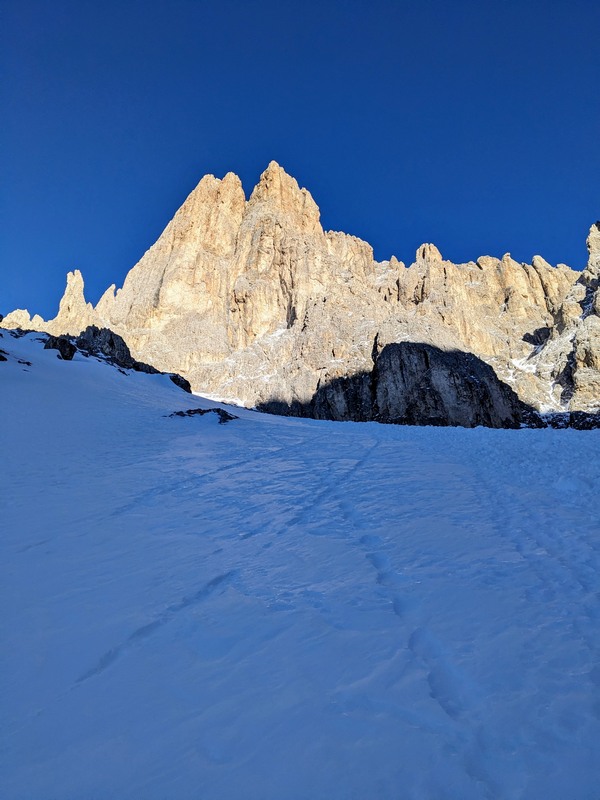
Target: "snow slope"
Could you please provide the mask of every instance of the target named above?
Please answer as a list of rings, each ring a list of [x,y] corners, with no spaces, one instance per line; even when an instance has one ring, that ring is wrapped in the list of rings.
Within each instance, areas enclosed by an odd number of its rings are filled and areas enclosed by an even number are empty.
[[[31,335],[15,340],[5,333],[0,343],[12,356],[0,366],[1,440],[1,517],[0,796],[6,800],[268,800],[525,798],[529,800],[597,800],[600,796],[600,454],[600,431],[411,428],[279,418],[233,409],[240,418],[221,426],[215,415],[169,418],[170,411],[215,405],[181,392],[165,376],[122,373],[89,357],[63,363]]]

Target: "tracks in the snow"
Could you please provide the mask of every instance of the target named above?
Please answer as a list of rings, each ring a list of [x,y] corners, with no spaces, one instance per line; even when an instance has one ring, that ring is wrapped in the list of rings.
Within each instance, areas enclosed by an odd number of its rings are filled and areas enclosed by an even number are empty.
[[[200,603],[209,597],[218,589],[230,583],[235,575],[234,571],[229,571],[214,578],[204,585],[195,593],[169,606],[159,615],[155,619],[133,631],[124,641],[104,653],[95,665],[84,673],[76,680],[76,684],[80,684],[102,673],[133,646],[142,640],[146,639],[168,623],[181,612]]]

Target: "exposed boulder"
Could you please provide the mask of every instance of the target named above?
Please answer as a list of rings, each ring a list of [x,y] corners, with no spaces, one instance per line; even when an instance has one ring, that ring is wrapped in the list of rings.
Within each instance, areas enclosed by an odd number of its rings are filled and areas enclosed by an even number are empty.
[[[68,361],[72,360],[77,350],[76,346],[72,342],[69,337],[61,335],[62,336],[55,336],[49,335],[44,345],[44,349],[52,349],[57,350],[61,359]]]
[[[183,411],[176,411],[169,415],[171,417],[182,417],[203,416],[207,414],[215,414],[218,418],[219,424],[224,424],[233,420],[238,419],[238,417],[221,408],[216,407],[216,408],[203,409],[199,408],[191,409]]]

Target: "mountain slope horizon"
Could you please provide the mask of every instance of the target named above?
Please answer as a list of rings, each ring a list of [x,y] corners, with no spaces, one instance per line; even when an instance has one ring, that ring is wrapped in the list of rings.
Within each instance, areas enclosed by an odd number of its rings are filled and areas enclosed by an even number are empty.
[[[489,364],[524,402],[541,411],[598,411],[600,407],[600,301],[598,297],[600,223],[592,226],[588,239],[589,264],[581,274],[562,264],[552,267],[539,255],[529,264],[519,264],[507,253],[500,259],[485,255],[460,266],[444,259],[434,244],[422,244],[409,268],[392,256],[389,261],[376,262],[370,245],[354,236],[322,229],[319,210],[309,192],[272,160],[247,200],[239,177],[230,172],[222,179],[204,175],[155,243],[128,274],[121,288],[109,287],[94,308],[84,300],[82,274],[70,273],[57,318],[46,322],[21,310],[8,314],[2,325],[77,334],[91,324],[109,328],[125,339],[135,357],[162,370],[184,374],[195,390],[252,407],[275,399],[288,404],[309,402],[321,385],[371,369],[385,345],[409,341],[472,354]]]

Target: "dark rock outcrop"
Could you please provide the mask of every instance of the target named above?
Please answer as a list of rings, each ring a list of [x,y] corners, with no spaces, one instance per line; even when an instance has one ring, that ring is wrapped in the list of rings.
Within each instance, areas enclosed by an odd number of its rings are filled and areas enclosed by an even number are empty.
[[[184,391],[191,394],[192,392],[191,386],[188,380],[184,378],[178,374],[174,373],[170,375],[170,380],[176,385]]]
[[[233,420],[238,419],[238,417],[220,408],[216,407],[215,408],[205,409],[201,409],[199,408],[173,412],[169,417],[180,417],[203,416],[210,413],[218,415],[219,424],[224,424]]]
[[[447,352],[427,344],[403,342],[386,346],[376,360],[374,369],[375,401],[378,419],[383,422],[406,424],[451,425],[469,427],[518,428],[523,421],[524,405],[513,390],[499,379],[491,366],[472,354],[458,351]]]
[[[66,335],[56,336],[48,335],[44,341],[44,349],[57,349],[64,360],[72,360],[75,353],[79,351],[86,356],[93,356],[107,362],[121,370],[132,370],[152,374],[163,374],[156,368],[148,364],[138,361],[132,357],[129,349],[123,338],[109,329],[95,326],[89,326],[76,337]],[[191,393],[191,387],[189,381],[177,374],[173,373],[168,375],[173,383],[187,393]]]
[[[342,377],[321,385],[309,403],[284,403],[275,399],[259,406],[259,410],[287,415],[312,417],[322,419],[364,421],[374,420],[392,424],[508,428],[541,425],[538,415],[521,401],[513,390],[498,378],[492,367],[472,354],[459,351],[445,351],[427,344],[411,342],[402,342],[385,346],[375,357],[372,373],[363,372],[348,378]]]
[[[541,415],[541,419],[542,427],[561,429],[591,430],[600,428],[600,413],[592,413],[580,411],[571,411],[573,412],[553,413],[545,414]]]
[[[81,351],[89,355],[100,357],[112,364],[119,367],[152,374],[156,374],[160,371],[150,365],[135,360],[131,355],[129,348],[121,336],[106,328],[101,328],[93,325],[88,327],[75,338],[75,345]]]
[[[56,349],[58,352],[61,359],[71,361],[77,350],[76,346],[74,345],[69,337],[60,335],[62,336],[49,336],[44,345],[44,349]]]

